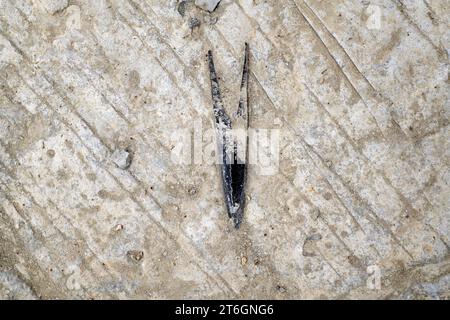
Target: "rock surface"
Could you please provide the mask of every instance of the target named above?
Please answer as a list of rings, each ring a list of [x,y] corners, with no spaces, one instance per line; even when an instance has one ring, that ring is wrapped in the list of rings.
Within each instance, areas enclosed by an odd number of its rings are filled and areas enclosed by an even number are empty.
[[[0,298],[121,298],[408,298],[450,298],[450,168],[448,51],[450,39],[449,8],[444,1],[325,1],[225,0],[211,13],[188,3],[183,16],[177,10],[179,1],[134,0],[66,1],[1,0],[0,13]],[[212,48],[226,106],[230,116],[237,106],[244,41],[250,43],[250,126],[278,134],[278,166],[269,170],[260,164],[249,165],[245,217],[239,231],[228,221],[217,166],[188,154],[188,162],[175,161],[182,142],[197,141],[191,151],[215,145],[194,135],[212,129],[212,107],[205,53]],[[114,163],[114,150],[133,150],[132,166]],[[193,16],[203,22],[191,32],[188,21]]]

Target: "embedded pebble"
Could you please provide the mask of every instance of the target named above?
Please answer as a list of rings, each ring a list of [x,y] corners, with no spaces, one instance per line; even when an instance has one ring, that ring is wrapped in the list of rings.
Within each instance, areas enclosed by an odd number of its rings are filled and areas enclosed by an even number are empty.
[[[192,18],[190,18],[189,23],[189,27],[191,30],[195,28],[200,26],[201,24],[200,20],[194,17]]]
[[[178,4],[177,9],[178,13],[183,17],[185,16],[186,7],[187,3],[186,1],[182,1]]]
[[[120,149],[121,150],[115,150],[112,155],[111,158],[114,163],[120,168],[123,169],[127,169],[131,164],[131,155],[128,151]]]
[[[212,12],[214,11],[221,0],[196,0],[195,3],[195,5],[204,10],[206,10],[210,12]]]
[[[131,250],[127,252],[127,256],[131,259],[137,262],[141,261],[143,259],[144,253],[143,251],[135,250]]]

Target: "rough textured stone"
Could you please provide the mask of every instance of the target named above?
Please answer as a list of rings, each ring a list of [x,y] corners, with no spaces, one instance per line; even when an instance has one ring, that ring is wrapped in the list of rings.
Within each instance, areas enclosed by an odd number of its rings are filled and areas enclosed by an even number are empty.
[[[183,17],[177,10],[178,1],[135,0],[65,1],[1,0],[0,13],[0,298],[314,298],[449,298],[450,171],[448,51],[450,38],[448,24],[449,8],[444,1],[299,1],[223,0],[212,13],[187,4]],[[216,164],[203,162],[181,164],[173,159],[181,141],[174,133],[212,130],[213,115],[205,53],[212,48],[225,103],[230,116],[237,106],[244,41],[250,43],[250,127],[279,130],[279,166],[269,174],[261,165],[250,165],[245,216],[239,231],[228,220]],[[133,150],[133,163],[126,171],[114,163],[114,150]],[[192,32],[188,22],[193,16],[204,22]]]

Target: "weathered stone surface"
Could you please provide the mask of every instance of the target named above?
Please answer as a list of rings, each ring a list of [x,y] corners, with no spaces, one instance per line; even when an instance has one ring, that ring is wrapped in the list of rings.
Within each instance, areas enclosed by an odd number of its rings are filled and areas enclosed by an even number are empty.
[[[0,298],[434,298],[449,298],[450,171],[448,51],[450,36],[448,25],[449,8],[444,1],[299,1],[222,1],[212,14],[190,3],[182,16],[178,11],[178,1],[134,0],[68,1],[0,0]],[[270,174],[260,165],[249,165],[245,217],[239,231],[227,219],[217,165],[204,161],[181,164],[173,159],[182,139],[173,133],[212,130],[213,115],[205,53],[212,48],[226,107],[231,115],[237,106],[244,41],[250,43],[250,127],[279,130],[279,166]],[[127,167],[114,161],[114,150],[133,150],[132,166]],[[203,22],[192,31],[188,25],[193,16]]]

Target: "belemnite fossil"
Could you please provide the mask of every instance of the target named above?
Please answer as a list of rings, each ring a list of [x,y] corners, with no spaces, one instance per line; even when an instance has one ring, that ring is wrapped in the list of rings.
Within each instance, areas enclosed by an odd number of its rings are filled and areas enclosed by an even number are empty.
[[[212,51],[210,49],[207,53],[211,85],[211,93],[213,104],[213,111],[215,119],[215,126],[217,137],[219,158],[225,202],[228,214],[233,221],[235,228],[238,228],[242,222],[245,204],[245,190],[247,170],[247,140],[248,118],[248,90],[249,68],[249,46],[245,42],[245,49],[239,101],[237,110],[233,117],[233,121],[227,114],[225,110],[220,91],[218,79],[214,64]],[[243,139],[238,139],[237,135],[238,131],[243,137]]]

